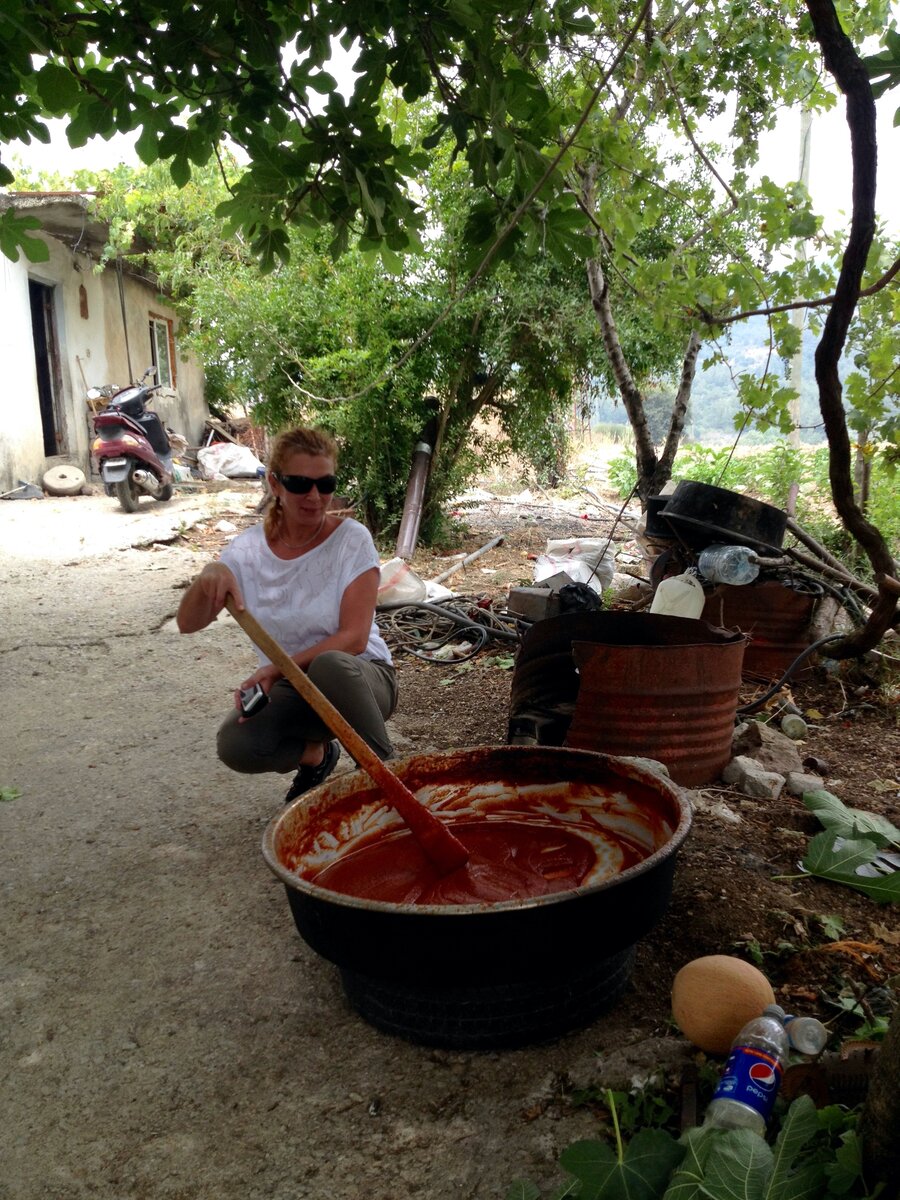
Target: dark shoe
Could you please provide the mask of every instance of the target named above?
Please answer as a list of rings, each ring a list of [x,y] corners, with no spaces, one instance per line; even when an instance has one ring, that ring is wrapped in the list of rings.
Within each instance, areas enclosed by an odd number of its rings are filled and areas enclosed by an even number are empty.
[[[284,803],[288,803],[308,791],[324,782],[333,771],[339,759],[340,753],[340,745],[335,739],[327,743],[324,756],[320,764],[316,766],[300,766],[285,797]]]

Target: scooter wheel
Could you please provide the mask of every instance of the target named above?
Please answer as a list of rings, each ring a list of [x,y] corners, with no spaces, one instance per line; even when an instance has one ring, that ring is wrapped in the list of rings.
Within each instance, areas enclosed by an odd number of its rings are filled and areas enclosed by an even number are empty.
[[[137,512],[141,493],[130,476],[125,480],[117,481],[114,485],[115,495],[124,511],[128,513]]]
[[[163,502],[170,500],[173,496],[174,492],[174,486],[168,483],[161,488],[156,498],[158,501]]]

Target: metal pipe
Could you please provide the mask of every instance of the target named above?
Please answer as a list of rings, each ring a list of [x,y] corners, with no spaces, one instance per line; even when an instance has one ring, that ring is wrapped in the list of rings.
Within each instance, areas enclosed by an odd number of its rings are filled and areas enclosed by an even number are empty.
[[[116,264],[120,305],[123,324],[123,330],[127,363],[128,379],[130,385],[134,379],[128,334],[126,308],[123,277],[123,269],[121,257],[117,257]]]
[[[493,539],[488,543],[457,562],[449,568],[428,582],[437,584],[442,582],[453,574],[458,570],[464,567],[496,546],[502,543],[504,539],[502,535]]]
[[[425,441],[420,441],[415,447],[413,454],[405,501],[395,549],[396,557],[406,560],[410,559],[414,553],[422,514],[424,494],[433,451],[432,445]]]

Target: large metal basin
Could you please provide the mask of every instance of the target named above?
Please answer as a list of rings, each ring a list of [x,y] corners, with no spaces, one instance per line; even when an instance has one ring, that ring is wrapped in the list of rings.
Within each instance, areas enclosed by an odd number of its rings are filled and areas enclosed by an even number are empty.
[[[477,1048],[516,1045],[558,1034],[587,1023],[619,997],[630,975],[634,943],[653,928],[669,904],[676,853],[690,831],[690,805],[673,782],[616,758],[567,748],[502,746],[455,751],[392,762],[391,767],[414,793],[445,819],[516,810],[533,801],[571,811],[571,794],[577,794],[578,812],[642,842],[647,856],[611,878],[525,901],[456,905],[393,904],[345,895],[317,886],[309,873],[347,850],[373,822],[385,830],[402,825],[362,771],[336,779],[288,805],[267,827],[262,844],[265,861],[284,884],[297,929],[313,950],[339,967],[353,1007],[379,1027],[428,1044]]]

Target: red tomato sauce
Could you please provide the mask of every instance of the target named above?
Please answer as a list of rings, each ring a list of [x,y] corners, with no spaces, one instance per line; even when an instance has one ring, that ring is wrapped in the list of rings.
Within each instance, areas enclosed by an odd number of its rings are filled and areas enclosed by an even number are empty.
[[[432,905],[496,903],[516,899],[525,900],[578,887],[594,865],[597,855],[590,841],[576,832],[551,823],[535,824],[513,820],[451,822],[452,831],[470,853],[467,865],[441,878],[407,830],[389,832],[342,856],[318,872],[313,880],[317,886],[360,898],[395,903]],[[628,864],[642,856],[635,851]]]

